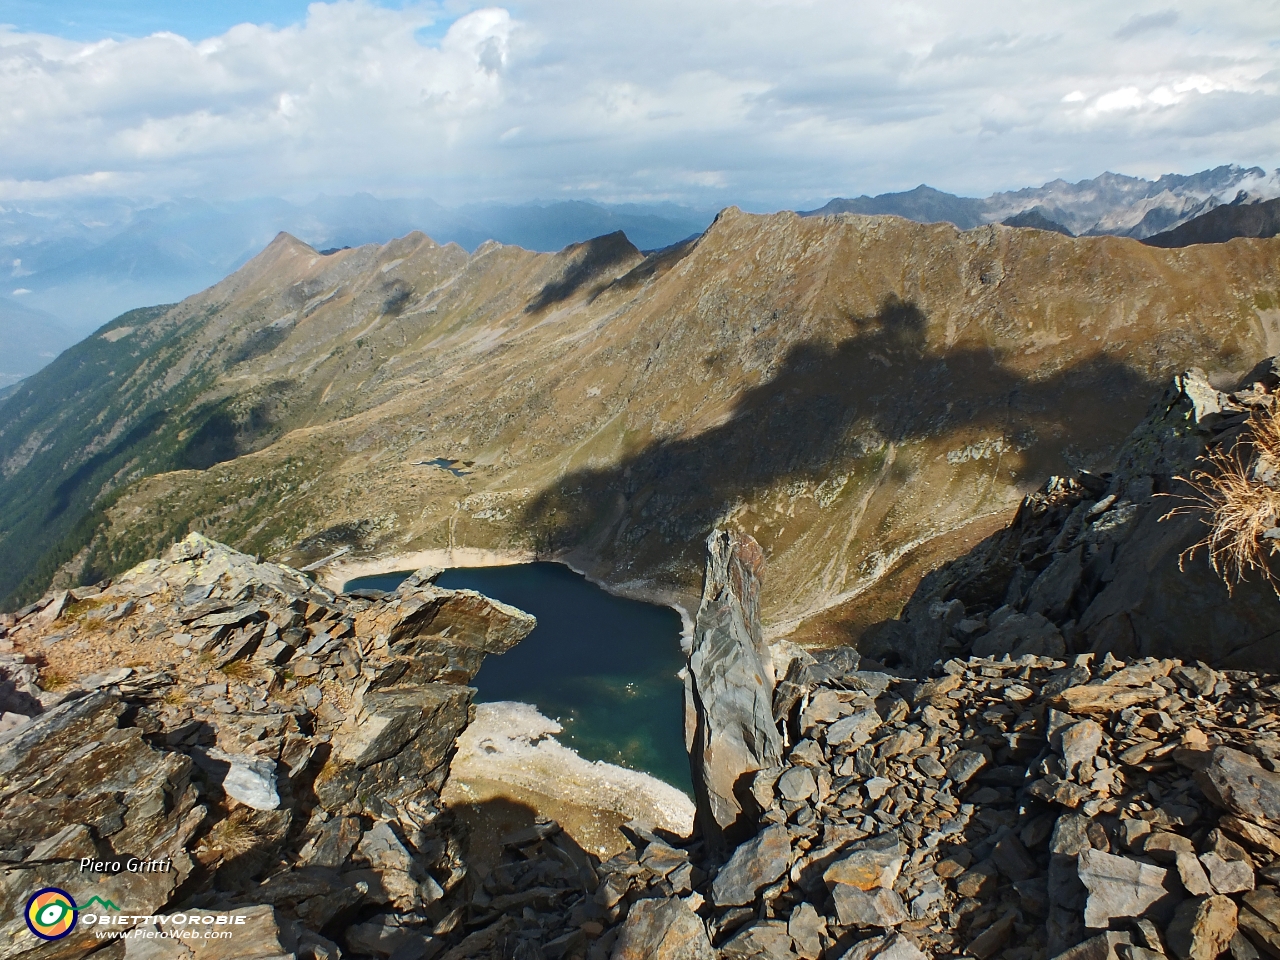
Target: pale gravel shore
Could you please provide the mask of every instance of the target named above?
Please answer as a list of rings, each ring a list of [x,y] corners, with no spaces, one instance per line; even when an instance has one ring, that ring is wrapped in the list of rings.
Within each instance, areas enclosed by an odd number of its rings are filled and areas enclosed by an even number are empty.
[[[599,761],[589,762],[554,738],[562,729],[559,723],[542,715],[533,705],[515,702],[477,703],[475,718],[459,738],[444,798],[449,805],[474,802],[481,791],[491,794],[497,785],[513,800],[528,803],[531,795],[537,795],[537,805],[548,809],[538,811],[566,821],[564,827],[574,833],[572,819],[576,810],[602,813],[613,825],[635,819],[682,836],[691,835],[695,805],[684,792],[650,775]]]
[[[500,551],[478,548],[455,547],[425,550],[383,557],[348,561],[338,560],[323,567],[317,573],[317,579],[329,590],[340,591],[346,582],[363,577],[417,570],[428,566],[444,569],[459,567],[505,566],[535,562],[538,558],[532,552]]]

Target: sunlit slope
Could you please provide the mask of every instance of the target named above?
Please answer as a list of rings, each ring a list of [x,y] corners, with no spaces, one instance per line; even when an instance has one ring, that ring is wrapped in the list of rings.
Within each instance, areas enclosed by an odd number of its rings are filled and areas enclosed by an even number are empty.
[[[651,591],[696,592],[703,536],[714,522],[735,523],[756,535],[770,555],[767,620],[776,632],[836,604],[842,619],[869,618],[934,561],[953,555],[1001,521],[1028,487],[1071,467],[1102,467],[1173,369],[1195,363],[1225,374],[1280,348],[1280,242],[1269,239],[1166,251],[1115,238],[1072,239],[1046,232],[989,226],[968,232],[885,217],[748,216],[730,208],[698,242],[645,259],[618,234],[549,255],[489,244],[472,255],[418,236],[323,257],[283,235],[238,274],[115,342],[189,328],[181,355],[144,374],[151,395],[176,398],[166,407],[173,467],[197,467],[135,480],[105,512],[109,520],[83,558],[102,571],[144,555],[189,525],[246,549],[301,563],[345,545],[380,554],[453,545],[567,556],[599,577]],[[106,450],[141,417],[118,404],[87,429]],[[0,460],[11,464],[40,426],[0,434]],[[141,457],[111,474],[116,485],[149,468]],[[460,476],[416,461],[470,460]],[[3,482],[41,468],[38,454]]]

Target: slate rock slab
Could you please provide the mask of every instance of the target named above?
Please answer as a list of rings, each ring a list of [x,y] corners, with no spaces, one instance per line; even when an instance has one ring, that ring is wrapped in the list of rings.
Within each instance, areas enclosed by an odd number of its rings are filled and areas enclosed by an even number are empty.
[[[660,957],[666,960],[717,960],[716,952],[712,947],[701,919],[681,899],[643,899],[632,906],[622,927],[611,955],[612,960],[648,960]]]
[[[1096,929],[1108,927],[1113,918],[1141,917],[1174,898],[1173,885],[1168,870],[1094,849],[1086,849],[1079,852],[1078,865],[1079,878],[1089,892],[1084,915],[1085,926]]]
[[[729,861],[721,868],[712,885],[712,895],[717,906],[738,906],[753,903],[760,889],[775,882],[790,867],[791,857],[790,837],[786,827],[780,824],[772,824],[755,837],[739,846]]]
[[[1211,750],[1208,765],[1197,774],[1197,781],[1210,799],[1232,813],[1262,824],[1280,823],[1280,775],[1265,769],[1253,757],[1229,747],[1217,746]]]

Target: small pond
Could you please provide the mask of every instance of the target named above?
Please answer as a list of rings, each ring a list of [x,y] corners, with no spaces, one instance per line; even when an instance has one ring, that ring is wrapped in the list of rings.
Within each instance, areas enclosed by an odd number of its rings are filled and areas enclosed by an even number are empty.
[[[531,613],[539,620],[536,629],[511,651],[499,656],[488,656],[474,680],[478,702],[519,701],[532,704],[565,727],[558,739],[588,760],[603,760],[649,773],[691,793],[690,771],[683,741],[682,686],[676,675],[684,664],[680,643],[681,617],[670,608],[613,596],[561,564],[541,562],[507,566],[447,569],[435,583],[449,589],[471,589]],[[410,573],[404,572],[353,579],[344,588],[394,590]]]

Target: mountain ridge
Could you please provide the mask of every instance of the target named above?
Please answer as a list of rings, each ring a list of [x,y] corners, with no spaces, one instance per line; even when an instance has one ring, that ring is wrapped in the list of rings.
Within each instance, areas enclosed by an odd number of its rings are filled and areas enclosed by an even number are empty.
[[[65,483],[56,563],[80,577],[115,569],[194,529],[297,566],[351,544],[354,559],[460,546],[565,559],[599,581],[691,603],[701,559],[686,554],[714,523],[738,524],[764,544],[774,573],[766,622],[773,636],[796,629],[829,643],[891,614],[864,600],[872,586],[892,605],[926,569],[967,549],[1002,523],[1041,475],[1105,463],[1169,370],[1199,361],[1226,377],[1280,334],[1273,313],[1280,240],[1166,251],[1113,237],[1074,239],[1043,231],[987,226],[968,233],[886,217],[751,215],[729,207],[699,239],[648,258],[615,234],[549,255],[491,243],[471,254],[418,235],[323,256],[292,238],[280,238],[235,276],[167,311],[110,325],[0,406],[1,500],[26,503],[26,517]],[[0,571],[50,570],[50,562],[15,551],[41,543],[39,523],[21,525],[13,509],[0,519]],[[98,378],[64,407],[51,399],[51,385],[79,363]],[[474,462],[462,478],[417,463],[441,457]],[[64,448],[38,452],[58,416]],[[104,457],[86,471],[78,448]],[[13,572],[0,588],[16,600]]]
[[[573,243],[623,229],[639,249],[652,251],[678,244],[702,233],[715,214],[667,202],[651,204],[604,204],[579,200],[536,201],[520,204],[474,203],[451,209],[429,199],[379,199],[367,193],[348,196],[321,196],[302,204],[274,198],[227,202],[187,198],[154,203],[113,198],[11,202],[0,206],[0,242],[13,298],[53,316],[72,333],[55,341],[61,348],[117,315],[141,305],[175,302],[211,285],[246,263],[282,228],[321,250],[380,243],[419,230],[472,251],[488,239],[551,253]],[[1154,181],[1108,173],[1073,184],[1060,180],[978,199],[955,196],[923,185],[905,193],[832,201],[815,213],[854,212],[905,216],[921,222],[952,222],[967,230],[989,222],[1021,223],[1035,213],[1050,224],[1028,221],[1026,225],[1080,234],[1153,235],[1242,196],[1256,200],[1280,195],[1280,174],[1231,165],[1188,175],[1165,175]],[[37,370],[49,357],[0,329],[0,348],[16,368]]]

